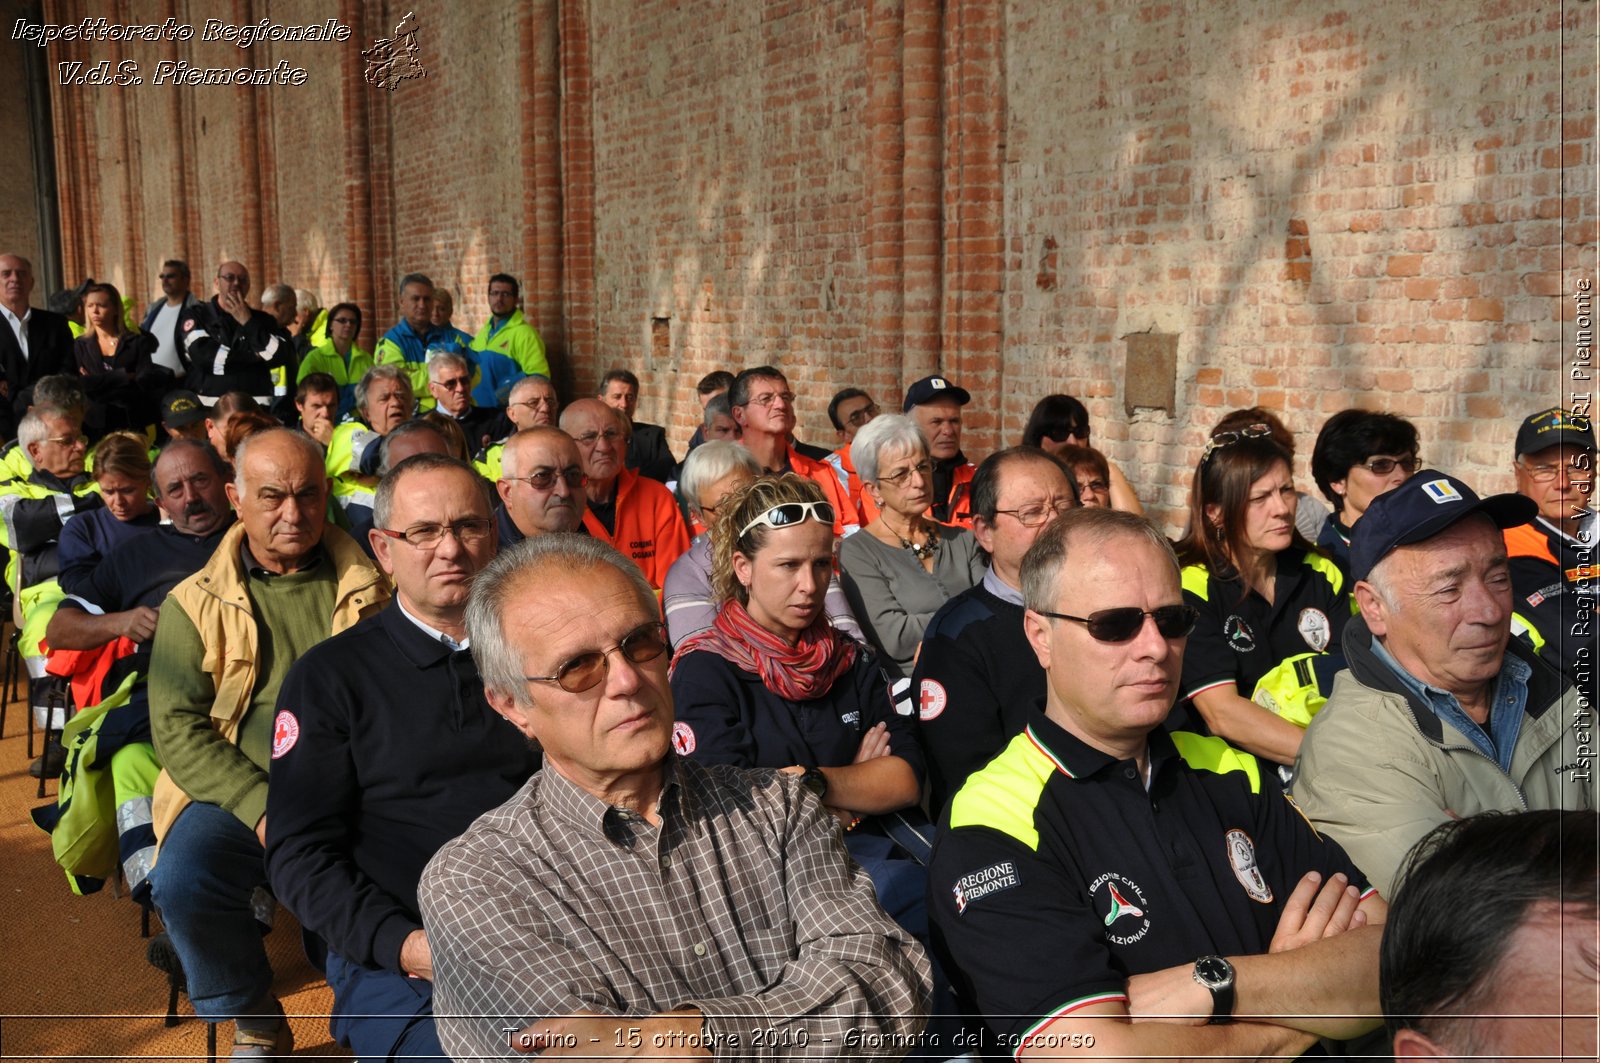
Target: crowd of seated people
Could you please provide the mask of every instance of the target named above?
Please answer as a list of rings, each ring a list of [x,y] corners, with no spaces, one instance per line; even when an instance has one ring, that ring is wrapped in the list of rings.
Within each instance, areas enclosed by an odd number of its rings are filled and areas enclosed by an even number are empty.
[[[917,1043],[931,1008],[980,1016],[978,1055],[1294,1055],[1325,1039],[1367,1051],[1381,1022],[1378,955],[1388,897],[1440,862],[1411,855],[1438,824],[1524,808],[1593,813],[1597,792],[1578,728],[1594,697],[1593,427],[1568,409],[1539,410],[1516,428],[1515,493],[1483,497],[1448,472],[1422,468],[1418,427],[1383,411],[1347,409],[1320,426],[1310,469],[1333,511],[1295,485],[1295,438],[1271,409],[1219,416],[1191,473],[1185,532],[1172,544],[1142,516],[1140,472],[1091,447],[1087,407],[1066,394],[1041,399],[1017,443],[984,457],[962,445],[962,410],[992,401],[939,374],[911,383],[892,414],[852,386],[828,403],[836,451],[803,443],[787,376],[769,365],[707,375],[695,389],[703,416],[680,461],[664,428],[638,420],[639,378],[620,365],[564,405],[510,274],[489,280],[490,318],[474,336],[454,326],[449,293],[418,272],[400,279],[395,318],[369,356],[358,344],[363,310],[273,284],[255,309],[244,265],[222,262],[207,301],[190,294],[183,263],[163,264],[162,294],[135,328],[108,284],[87,289],[83,337],[29,303],[31,266],[0,255],[0,363],[16,439],[0,457],[0,531],[30,688],[58,681],[75,710],[34,770],[63,776],[57,803],[37,814],[81,893],[120,873],[163,922],[154,961],[184,978],[198,1015],[232,1022],[236,1058],[280,1057],[293,1049],[259,928],[279,903],[296,916],[335,995],[331,1034],[364,1058],[548,1051],[620,1013],[706,1057],[763,1051],[737,1037],[816,1024],[876,1030],[868,1055],[960,1056],[961,1045]],[[1400,1045],[1461,1043],[1441,1025],[1390,1019]]]

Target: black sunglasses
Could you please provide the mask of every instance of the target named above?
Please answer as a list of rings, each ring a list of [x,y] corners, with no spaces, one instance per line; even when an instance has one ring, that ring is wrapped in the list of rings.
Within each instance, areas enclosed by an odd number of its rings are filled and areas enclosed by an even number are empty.
[[[1036,610],[1041,616],[1084,623],[1091,637],[1098,641],[1110,643],[1126,642],[1136,636],[1141,629],[1146,615],[1154,620],[1158,633],[1165,639],[1183,638],[1191,633],[1197,622],[1198,612],[1189,605],[1167,605],[1148,611],[1133,607],[1121,607],[1098,611],[1086,617]]]

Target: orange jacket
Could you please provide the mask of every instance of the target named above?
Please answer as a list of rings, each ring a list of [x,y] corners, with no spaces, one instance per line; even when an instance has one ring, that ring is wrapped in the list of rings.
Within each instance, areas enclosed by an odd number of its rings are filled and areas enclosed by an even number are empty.
[[[673,495],[661,483],[641,476],[636,471],[623,469],[616,482],[615,533],[608,533],[592,512],[586,509],[583,518],[586,530],[594,537],[609,542],[638,565],[651,585],[659,592],[673,562],[690,547],[690,539]]]
[[[791,444],[788,454],[790,468],[795,474],[812,480],[820,485],[826,498],[835,510],[834,532],[836,536],[842,536],[853,532],[859,528],[861,523],[855,507],[840,482],[837,472],[831,464],[826,461],[810,459],[799,453]]]

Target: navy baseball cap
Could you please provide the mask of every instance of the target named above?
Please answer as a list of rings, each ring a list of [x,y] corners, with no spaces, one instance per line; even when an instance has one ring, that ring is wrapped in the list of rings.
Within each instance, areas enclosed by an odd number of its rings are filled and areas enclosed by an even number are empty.
[[[161,418],[164,425],[169,428],[183,428],[205,418],[209,413],[199,397],[194,391],[180,389],[168,393],[161,402]]]
[[[921,379],[912,384],[907,391],[902,412],[909,412],[913,407],[942,398],[952,398],[962,407],[971,401],[970,393],[964,389],[957,386],[941,375],[932,375]]]
[[[1515,439],[1515,456],[1534,454],[1562,444],[1574,446],[1591,453],[1597,449],[1593,427],[1589,419],[1558,406],[1531,415],[1520,426]]]
[[[1365,580],[1377,563],[1399,546],[1417,543],[1433,537],[1474,513],[1485,513],[1502,529],[1529,523],[1539,511],[1536,502],[1520,494],[1510,493],[1481,498],[1462,481],[1436,470],[1421,470],[1402,484],[1373,500],[1351,532],[1350,564],[1353,580]]]

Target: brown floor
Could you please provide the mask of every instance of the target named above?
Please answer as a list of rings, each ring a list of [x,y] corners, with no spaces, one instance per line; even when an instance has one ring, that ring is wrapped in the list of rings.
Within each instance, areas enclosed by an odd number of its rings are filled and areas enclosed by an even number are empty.
[[[168,1030],[163,1024],[167,999],[166,976],[147,965],[138,907],[125,897],[114,897],[110,885],[92,896],[75,896],[51,856],[49,837],[33,825],[28,812],[43,802],[36,797],[37,781],[27,774],[26,717],[21,698],[7,710],[0,746],[0,972],[0,1059],[205,1059],[205,1026],[195,1019],[186,997],[180,999],[181,1024]],[[275,928],[267,940],[278,990],[295,1033],[296,1055],[349,1057],[329,1036],[326,1017],[333,998],[324,980],[304,958],[296,923],[280,907]],[[218,1027],[219,1053],[226,1058],[232,1034],[230,1023]],[[53,782],[46,791],[53,800]]]

